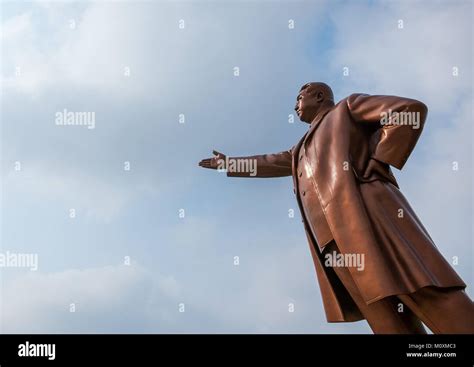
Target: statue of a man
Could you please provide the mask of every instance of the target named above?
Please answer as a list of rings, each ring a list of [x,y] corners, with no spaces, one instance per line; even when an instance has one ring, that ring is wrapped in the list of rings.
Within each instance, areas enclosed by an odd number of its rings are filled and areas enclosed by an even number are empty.
[[[328,322],[348,322],[366,319],[374,333],[426,333],[422,322],[434,333],[474,333],[474,304],[464,291],[465,284],[439,252],[426,230],[401,192],[389,166],[402,169],[414,147],[422,130],[427,114],[427,106],[416,100],[393,96],[372,96],[364,94],[354,94],[335,104],[332,90],[328,85],[319,82],[305,84],[298,94],[295,109],[301,121],[309,124],[309,129],[299,142],[289,150],[274,154],[230,158],[216,151],[214,157],[202,160],[198,165],[210,169],[226,168],[228,177],[272,177],[293,176],[294,192],[301,212],[321,291]],[[248,169],[254,161],[255,170]]]

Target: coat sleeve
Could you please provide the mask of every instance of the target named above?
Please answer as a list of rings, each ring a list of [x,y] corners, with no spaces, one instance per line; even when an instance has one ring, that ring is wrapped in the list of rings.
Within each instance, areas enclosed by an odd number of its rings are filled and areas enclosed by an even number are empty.
[[[415,146],[423,128],[427,113],[427,109],[426,105],[419,101],[407,98],[392,96],[372,96],[364,94],[354,94],[347,98],[347,106],[354,121],[359,122],[366,122],[372,124],[378,124],[380,129],[378,141],[372,153],[372,158],[391,165],[399,169],[403,167]],[[413,116],[418,119],[418,124],[409,125],[392,122],[394,113],[411,112],[415,113]],[[388,120],[383,123],[382,116],[389,116]]]
[[[279,153],[259,155],[240,157],[229,157],[229,163],[227,169],[227,176],[232,177],[247,177],[254,178],[252,177],[263,178],[292,176],[292,154],[291,149]],[[256,167],[255,172],[249,172],[249,170],[241,169],[246,167]],[[232,164],[234,165],[232,169]]]

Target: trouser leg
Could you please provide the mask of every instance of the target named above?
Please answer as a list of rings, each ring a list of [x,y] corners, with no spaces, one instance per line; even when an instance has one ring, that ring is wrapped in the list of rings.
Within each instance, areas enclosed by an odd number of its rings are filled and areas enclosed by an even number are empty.
[[[409,308],[404,305],[400,306],[401,301],[396,299],[396,297],[388,297],[370,304],[366,304],[362,297],[347,268],[339,267],[334,269],[338,277],[341,281],[367,321],[372,330],[376,334],[424,334],[426,333],[420,320]]]
[[[332,267],[335,273],[350,295],[367,321],[372,330],[376,334],[427,334],[420,320],[409,308],[404,305],[400,306],[402,301],[395,297],[388,297],[370,304],[366,304],[349,271],[346,267]],[[327,251],[334,251],[339,252],[334,242],[327,247]]]
[[[425,287],[411,294],[398,296],[426,325],[433,333],[441,333],[454,334],[461,333],[474,334],[474,304],[463,290],[450,288]]]

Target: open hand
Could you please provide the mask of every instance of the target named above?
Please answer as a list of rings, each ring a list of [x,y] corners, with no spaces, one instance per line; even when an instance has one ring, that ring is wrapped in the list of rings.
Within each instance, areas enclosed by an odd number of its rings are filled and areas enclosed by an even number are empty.
[[[215,150],[213,150],[214,157],[201,160],[198,165],[204,168],[212,169],[225,168],[225,164],[226,156],[223,154]]]

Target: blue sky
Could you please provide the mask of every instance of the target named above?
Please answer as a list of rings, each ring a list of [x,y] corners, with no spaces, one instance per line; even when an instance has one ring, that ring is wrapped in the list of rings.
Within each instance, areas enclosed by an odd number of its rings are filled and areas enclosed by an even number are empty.
[[[1,251],[38,253],[39,270],[1,268],[1,332],[124,332],[145,333],[176,332],[369,333],[364,322],[327,325],[308,247],[292,191],[291,178],[269,179],[234,179],[196,166],[215,149],[232,156],[283,151],[295,144],[307,128],[301,122],[288,123],[300,85],[310,81],[324,81],[332,86],[337,100],[355,92],[393,94],[420,99],[430,107],[425,130],[404,170],[395,172],[404,193],[446,258],[459,257],[455,269],[470,286],[472,282],[472,6],[471,2],[376,1],[336,2],[151,2],[129,1],[121,2],[2,2],[2,113],[2,202]],[[96,129],[79,126],[55,126],[55,112],[64,110],[96,112]],[[178,124],[178,115],[185,114],[185,124]],[[294,19],[295,29],[288,29],[288,20]],[[22,171],[14,171],[16,161],[21,162]],[[125,160],[131,163],[130,171],[123,170]],[[75,219],[69,217],[70,208],[77,210]],[[297,213],[294,219],[287,216],[290,208]],[[459,170],[452,171],[453,160],[459,163]],[[131,265],[123,265],[125,256],[130,256]],[[180,19],[185,20],[185,29],[177,27]],[[185,218],[178,217],[180,208],[185,210]],[[295,312],[288,312],[288,304],[293,303]],[[459,75],[453,77],[453,67],[458,67]],[[236,65],[240,70],[239,77],[233,75]],[[343,75],[343,67],[349,67],[349,75]],[[72,302],[77,312],[68,312]]]

